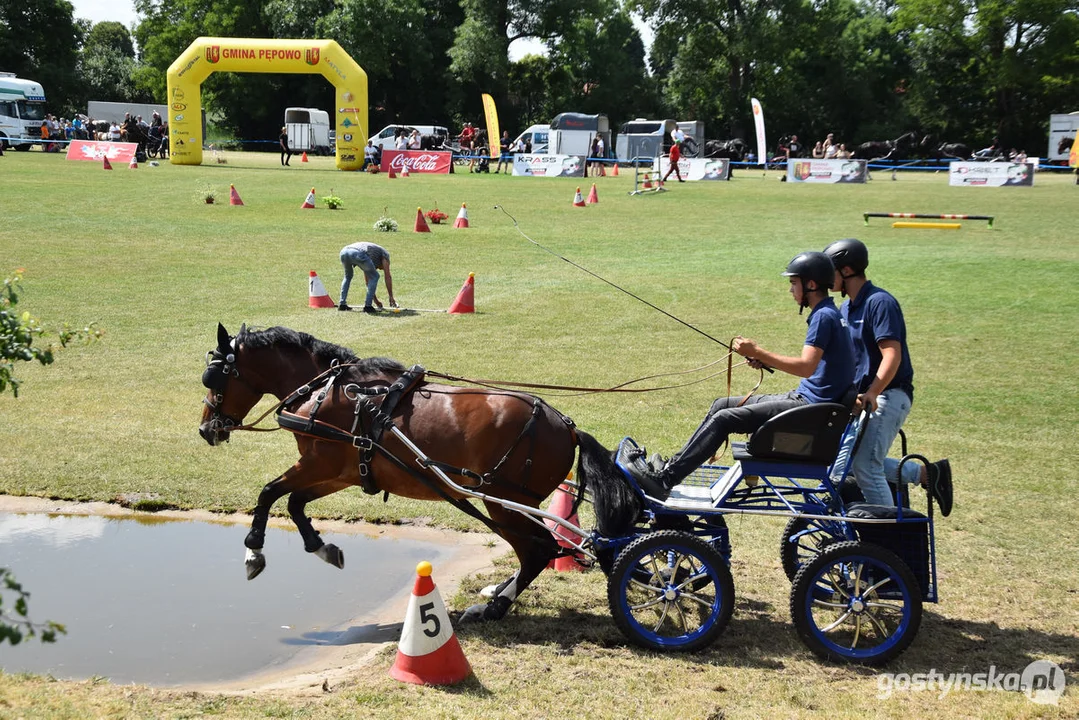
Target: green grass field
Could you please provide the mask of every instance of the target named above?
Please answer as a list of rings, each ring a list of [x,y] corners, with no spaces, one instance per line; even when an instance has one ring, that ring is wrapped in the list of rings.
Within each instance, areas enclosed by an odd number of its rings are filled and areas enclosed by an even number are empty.
[[[906,426],[913,451],[951,459],[956,476],[956,510],[936,525],[942,603],[928,606],[919,636],[891,672],[1020,672],[1030,661],[1048,658],[1079,679],[1078,470],[1075,410],[1079,405],[1079,292],[1078,190],[1072,176],[1038,175],[1035,188],[950,188],[945,174],[879,174],[865,186],[804,186],[778,182],[778,174],[740,171],[731,183],[677,183],[666,194],[629,197],[633,176],[598,178],[599,205],[572,208],[575,180],[458,174],[401,179],[336,172],[326,157],[280,169],[276,155],[229,154],[227,164],[112,170],[38,153],[10,153],[0,159],[0,269],[25,268],[21,305],[49,325],[97,323],[108,333],[99,344],[65,350],[51,368],[21,367],[21,397],[0,396],[0,493],[102,501],[140,492],[179,508],[251,509],[261,486],[295,462],[295,444],[285,432],[236,434],[224,448],[211,448],[198,436],[204,355],[215,344],[216,326],[288,326],[354,349],[453,374],[541,383],[607,387],[636,377],[692,369],[724,357],[725,349],[525,240],[495,205],[504,206],[530,238],[725,342],[739,333],[785,355],[798,353],[805,327],[779,273],[796,253],[855,235],[871,247],[869,277],[901,299],[915,368],[915,405]],[[731,523],[737,603],[731,625],[712,649],[693,656],[660,656],[627,647],[609,617],[602,574],[541,576],[504,624],[459,631],[478,678],[453,691],[403,687],[384,676],[392,653],[333,694],[312,698],[224,698],[0,675],[0,717],[184,717],[202,713],[238,717],[410,716],[419,701],[436,717],[712,717],[1074,717],[1079,711],[1073,687],[1057,706],[1038,706],[1015,692],[903,693],[879,700],[875,671],[822,664],[798,642],[787,609],[788,586],[776,554],[782,522],[748,517]],[[547,396],[551,403],[610,447],[626,434],[666,454],[680,446],[726,383],[719,377],[680,389],[646,394]],[[317,270],[335,300],[340,292],[339,248],[362,238],[382,243],[391,251],[395,294],[403,307],[448,308],[469,272],[476,274],[476,314],[368,315],[307,308],[307,272]],[[311,504],[314,517],[433,523],[474,530],[475,524],[443,505],[366,496],[356,489]],[[992,214],[996,227],[969,221],[958,231],[892,229],[885,219],[863,227],[862,211]],[[451,216],[467,202],[471,229],[411,233],[416,208],[436,205]],[[310,187],[345,200],[339,211],[299,209]],[[797,382],[781,373],[766,377],[760,392],[785,392]],[[399,220],[401,233],[377,234],[371,225],[383,212]],[[206,206],[195,194],[208,183],[226,203]],[[734,392],[749,391],[757,373],[736,371]],[[233,183],[246,206],[226,204]],[[349,302],[362,302],[362,283],[355,283]],[[362,559],[352,558],[347,572],[362,572]]]

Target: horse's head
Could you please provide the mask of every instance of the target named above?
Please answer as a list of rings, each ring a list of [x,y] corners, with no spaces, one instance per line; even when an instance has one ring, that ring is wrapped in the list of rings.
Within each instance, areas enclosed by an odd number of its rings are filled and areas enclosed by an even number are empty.
[[[1061,139],[1058,144],[1057,154],[1063,154],[1071,149],[1073,145],[1074,141],[1074,137],[1068,137],[1066,136]]]
[[[203,385],[208,389],[198,433],[212,446],[228,440],[232,428],[241,424],[244,417],[263,395],[253,390],[242,380],[238,365],[239,346],[238,337],[244,334],[246,327],[242,325],[237,337],[232,337],[219,322],[217,347],[207,353],[207,366],[202,377]]]

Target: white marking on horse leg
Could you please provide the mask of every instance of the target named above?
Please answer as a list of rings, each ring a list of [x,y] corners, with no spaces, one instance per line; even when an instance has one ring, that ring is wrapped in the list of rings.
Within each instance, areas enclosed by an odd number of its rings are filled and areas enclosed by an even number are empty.
[[[263,565],[265,562],[263,551],[259,550],[247,549],[245,555],[245,564],[249,564],[261,561]]]
[[[498,588],[498,584],[491,584],[493,585],[486,586],[480,590],[479,595],[486,599],[490,599],[494,597]]]

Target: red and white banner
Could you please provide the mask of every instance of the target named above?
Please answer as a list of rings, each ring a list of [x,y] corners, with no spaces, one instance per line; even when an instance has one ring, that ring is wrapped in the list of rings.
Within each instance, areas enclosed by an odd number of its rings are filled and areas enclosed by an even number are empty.
[[[87,141],[75,140],[70,142],[66,156],[67,160],[78,160],[101,161],[106,157],[112,162],[117,162],[121,164],[129,164],[137,149],[137,143],[132,143],[97,141]]]
[[[441,152],[408,150],[404,151],[385,149],[382,154],[381,170],[385,172],[391,169],[399,175],[407,164],[410,173],[425,173],[448,174],[452,163],[452,152]]]

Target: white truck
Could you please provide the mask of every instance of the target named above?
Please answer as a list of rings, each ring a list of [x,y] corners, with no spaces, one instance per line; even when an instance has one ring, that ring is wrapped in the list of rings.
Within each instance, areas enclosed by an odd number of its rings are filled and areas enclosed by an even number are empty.
[[[1068,114],[1053,114],[1050,118],[1048,151],[1047,157],[1050,162],[1059,161],[1067,162],[1069,157],[1070,149],[1064,141],[1069,140],[1074,141],[1076,134],[1079,129],[1079,111]]]
[[[40,142],[42,123],[45,119],[45,94],[41,85],[35,81],[17,78],[14,73],[0,72],[0,145],[5,149],[11,147],[17,150],[29,150],[32,144]]]
[[[322,155],[329,155],[334,153],[335,139],[331,132],[328,112],[313,108],[290,107],[285,110],[284,122],[290,149],[295,152],[311,152]]]

